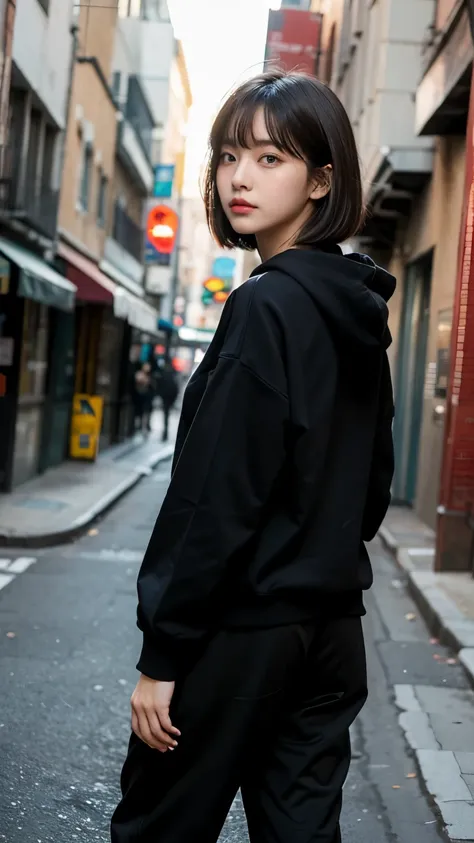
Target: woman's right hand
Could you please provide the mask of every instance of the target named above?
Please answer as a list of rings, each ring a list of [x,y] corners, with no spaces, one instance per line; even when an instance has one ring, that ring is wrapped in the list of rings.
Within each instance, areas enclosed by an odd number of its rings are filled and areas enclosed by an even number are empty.
[[[176,683],[152,679],[142,674],[131,697],[132,719],[132,730],[138,737],[150,747],[164,753],[177,747],[178,743],[176,739],[182,734],[172,724],[169,713],[171,703]]]

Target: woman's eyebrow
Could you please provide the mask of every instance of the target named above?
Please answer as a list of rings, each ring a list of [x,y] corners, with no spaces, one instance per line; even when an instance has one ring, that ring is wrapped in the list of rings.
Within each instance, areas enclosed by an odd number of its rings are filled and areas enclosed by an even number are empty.
[[[279,149],[282,148],[268,137],[266,138],[258,138],[252,139],[251,144],[252,147],[258,147],[273,146]],[[222,143],[222,146],[227,146],[235,148],[240,145],[235,143],[235,139],[225,138]]]

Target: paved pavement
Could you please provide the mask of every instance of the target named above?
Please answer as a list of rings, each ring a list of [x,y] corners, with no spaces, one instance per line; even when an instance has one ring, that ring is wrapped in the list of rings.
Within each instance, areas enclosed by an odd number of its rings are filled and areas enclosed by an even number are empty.
[[[129,699],[136,680],[135,662],[139,648],[139,634],[135,627],[135,585],[137,570],[168,482],[169,462],[145,478],[78,541],[50,549],[2,549],[0,565],[4,579],[0,584],[0,672],[3,682],[0,722],[0,841],[11,843],[71,843],[75,840],[107,842],[109,818],[119,796],[119,776],[129,734]],[[470,816],[473,769],[474,708],[466,674],[450,650],[433,641],[408,591],[408,578],[378,541],[371,547],[377,582],[368,599],[365,623],[371,695],[353,731],[353,762],[345,790],[343,833],[346,843],[433,843],[444,840],[474,840],[474,824]],[[222,832],[221,843],[247,843],[243,810],[238,799]],[[444,804],[443,815],[431,795]],[[444,828],[449,819],[449,838]]]
[[[152,417],[152,434],[144,436],[138,433],[134,439],[108,449],[93,463],[81,461],[67,461],[15,489],[12,494],[0,495],[0,546],[24,546],[33,547],[50,546],[73,538],[102,513],[133,487],[157,465],[159,461],[172,455],[173,445],[161,443],[161,411],[156,411]],[[174,441],[178,420],[177,410],[172,413],[170,421],[170,442]]]
[[[410,588],[432,631],[459,653],[466,670],[474,686],[474,572],[469,571],[457,572],[438,572],[434,570],[435,562],[435,533],[421,522],[410,509],[393,507],[390,511],[379,534],[387,548],[391,549],[401,568],[406,572]]]

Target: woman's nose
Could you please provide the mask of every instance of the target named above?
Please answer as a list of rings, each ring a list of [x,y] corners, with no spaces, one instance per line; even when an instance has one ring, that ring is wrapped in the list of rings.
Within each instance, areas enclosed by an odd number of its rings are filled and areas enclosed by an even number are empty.
[[[243,188],[248,190],[251,186],[251,178],[250,169],[247,161],[241,160],[237,165],[232,178],[232,185],[235,191]]]

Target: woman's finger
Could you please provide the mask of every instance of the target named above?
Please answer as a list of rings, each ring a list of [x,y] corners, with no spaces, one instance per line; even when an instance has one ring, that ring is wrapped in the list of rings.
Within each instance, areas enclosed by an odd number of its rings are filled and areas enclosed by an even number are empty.
[[[177,741],[167,733],[162,727],[161,721],[158,716],[156,710],[151,710],[146,712],[149,728],[154,738],[169,748],[175,748],[177,745]]]
[[[158,715],[161,726],[164,731],[170,735],[175,735],[179,737],[181,734],[179,730],[175,727],[172,724],[169,713],[169,710],[165,709],[158,710]]]
[[[162,752],[166,752],[168,748],[165,743],[156,739],[151,732],[147,717],[145,711],[137,712],[138,722],[138,737],[151,748]]]

